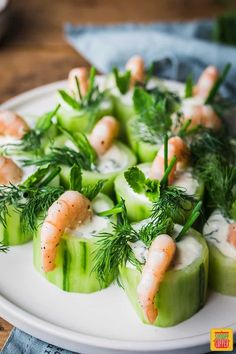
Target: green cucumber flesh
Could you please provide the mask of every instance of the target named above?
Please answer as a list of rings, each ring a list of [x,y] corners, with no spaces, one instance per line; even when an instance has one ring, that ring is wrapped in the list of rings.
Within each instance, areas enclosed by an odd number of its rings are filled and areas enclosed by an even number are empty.
[[[63,108],[58,112],[57,117],[59,124],[64,128],[73,133],[76,132],[82,132],[86,133],[90,132],[93,127],[90,121],[94,119],[94,124],[100,119],[104,116],[113,114],[113,100],[109,97],[105,97],[104,99],[98,107],[90,110],[86,109],[77,110],[68,108]]]
[[[220,293],[225,295],[236,296],[236,259],[231,258],[226,256],[222,254],[218,248],[214,245],[208,241],[209,253],[209,284],[212,289]]]
[[[191,234],[202,246],[202,251],[199,257],[196,259],[189,265],[182,269],[177,270],[171,269],[166,273],[161,283],[159,291],[155,298],[155,303],[158,309],[158,316],[154,324],[155,326],[166,327],[173,326],[191,317],[205,304],[207,291],[208,273],[208,249],[204,238],[196,231],[192,229]],[[126,267],[122,267],[120,270],[120,279],[123,287],[133,306],[142,322],[147,323],[141,307],[138,300],[137,287],[141,278],[141,274],[138,270]]]
[[[159,149],[163,143],[162,139],[157,143],[150,143],[143,141],[141,137],[137,136],[135,133],[135,116],[134,118],[130,120],[127,124],[127,136],[128,142],[130,146],[136,155],[139,161],[142,162],[152,162],[154,159]]]
[[[42,271],[40,236],[40,230],[35,236],[33,242],[34,265],[37,271],[38,271],[51,283],[64,290],[69,292],[86,293],[94,292],[106,287],[112,282],[112,278],[105,284],[101,285],[92,271],[94,264],[93,260],[96,254],[96,237],[89,238],[81,237],[73,235],[73,231],[71,234],[64,234],[57,249],[56,266],[54,270],[46,273]],[[100,194],[95,198],[94,203],[96,202],[96,211],[103,211],[113,207],[113,203],[110,198],[102,194]],[[107,229],[102,231],[107,231],[111,229],[111,223],[109,222]],[[99,203],[101,204],[99,209]]]
[[[115,192],[118,200],[124,199],[126,204],[128,216],[131,221],[139,221],[150,216],[152,208],[152,203],[144,195],[140,195],[134,192],[128,184],[125,178],[123,172],[116,177],[114,184],[115,186]],[[177,223],[183,224],[188,216],[192,210],[193,205],[189,201],[185,208],[186,212],[182,214],[177,214],[173,215],[174,221]],[[204,184],[200,182],[195,192],[195,197],[199,200],[203,198],[204,188]],[[144,163],[137,165],[138,168],[144,171],[152,165],[148,163]]]

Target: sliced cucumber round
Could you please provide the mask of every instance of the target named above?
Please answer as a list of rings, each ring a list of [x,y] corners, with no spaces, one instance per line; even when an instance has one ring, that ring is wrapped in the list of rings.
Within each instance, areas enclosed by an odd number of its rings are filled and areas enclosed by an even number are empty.
[[[100,119],[104,116],[113,114],[113,101],[111,97],[106,96],[100,104],[95,108],[90,108],[92,109],[87,108],[79,110],[64,108],[60,109],[57,114],[57,118],[60,125],[67,130],[71,132],[80,132],[89,133],[92,129],[94,125]]]
[[[96,235],[100,232],[107,232],[112,230],[111,221],[107,218],[102,218],[107,220],[105,228],[98,231],[97,229],[90,231],[94,236],[83,234],[81,236],[73,234],[73,232],[64,234],[57,249],[56,263],[56,267],[54,270],[47,273],[43,272],[41,259],[40,230],[35,236],[33,242],[33,251],[34,265],[37,271],[38,271],[50,282],[63,290],[70,292],[89,293],[97,291],[108,286],[112,282],[112,278],[105,284],[101,285],[97,279],[94,272],[92,272],[94,265],[94,257],[96,257]],[[113,203],[110,198],[100,193],[93,201],[93,206],[95,213],[109,209],[113,207]]]
[[[191,317],[200,309],[204,306],[206,300],[208,276],[208,249],[205,241],[201,234],[200,234],[192,228],[184,238],[190,237],[194,238],[201,247],[201,251],[199,255],[192,263],[181,269],[170,268],[170,269],[165,275],[161,283],[159,291],[155,298],[155,304],[158,309],[158,316],[154,324],[155,326],[166,327],[173,326]],[[126,266],[121,268],[120,269],[120,280],[125,291],[142,322],[147,323],[141,307],[138,300],[137,287],[141,278],[141,274],[137,269]]]
[[[124,199],[126,204],[128,217],[132,221],[139,221],[150,216],[152,209],[152,204],[150,200],[143,194],[139,194],[133,191],[127,182],[124,176],[124,173],[120,173],[116,178],[114,183],[116,195],[118,200]],[[180,214],[176,213],[173,216],[173,218],[176,223],[183,224],[191,211],[192,211],[193,205],[191,202],[186,202],[186,205],[184,205],[185,212]],[[194,195],[197,200],[203,199],[204,190],[204,186],[202,182],[197,181],[198,184],[195,190]],[[147,163],[137,165],[140,170],[142,170],[147,176],[151,164]],[[178,179],[175,184],[178,185]]]

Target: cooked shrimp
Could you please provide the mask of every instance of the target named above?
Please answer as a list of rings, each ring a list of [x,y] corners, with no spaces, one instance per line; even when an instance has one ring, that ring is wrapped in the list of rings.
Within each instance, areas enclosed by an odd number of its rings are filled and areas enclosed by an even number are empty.
[[[19,139],[21,139],[25,133],[29,130],[29,127],[22,117],[10,111],[6,110],[0,110],[0,135],[6,136],[10,136]]]
[[[174,156],[176,156],[177,160],[176,164],[173,167],[169,176],[168,180],[169,184],[173,183],[175,174],[177,168],[180,169],[184,167],[188,162],[188,158],[189,152],[187,145],[185,143],[180,137],[176,136],[177,137],[173,137],[168,140],[168,165]],[[165,171],[164,168],[164,145],[163,145],[158,152],[154,160],[150,169],[150,178],[152,179],[156,179],[161,180],[163,176]]]
[[[9,158],[1,156],[0,159],[0,184],[7,185],[11,183],[15,184],[20,182],[22,178],[23,174],[21,168],[19,167]]]
[[[83,195],[76,191],[66,191],[51,205],[49,209],[46,217],[43,223],[41,230],[41,246],[43,270],[47,273],[55,268],[55,263],[57,248],[59,244],[61,237],[67,228],[72,229],[78,226],[91,216],[91,204],[89,200]]]
[[[149,249],[146,263],[142,271],[141,279],[137,289],[139,301],[142,308],[147,319],[150,323],[154,323],[158,315],[158,310],[155,305],[155,297],[160,287],[161,282],[173,259],[176,249],[176,245],[173,239],[169,235],[163,234],[155,238],[151,245],[150,249]]]
[[[89,137],[90,144],[91,144],[97,153],[98,155],[102,155],[110,148],[112,144],[114,139],[118,136],[119,132],[119,124],[117,120],[113,117],[111,116],[104,116],[95,126],[92,131]]]
[[[79,67],[81,68],[76,68],[72,69],[69,73],[68,82],[69,90],[73,92],[77,92],[78,91],[76,81],[75,77],[76,78],[77,77],[79,83],[80,89],[82,96],[85,96],[88,90],[89,84],[88,76],[88,72],[87,68],[83,67]]]
[[[194,94],[203,98],[207,98],[214,84],[218,78],[219,77],[219,73],[216,67],[212,66],[208,66],[203,72],[200,77],[195,88],[194,93]]]
[[[129,59],[126,65],[126,69],[131,71],[131,85],[133,85],[137,82],[142,82],[144,79],[144,74],[145,70],[144,65],[144,61],[141,56],[137,55],[135,55]]]
[[[215,130],[219,130],[221,128],[222,124],[221,120],[210,105],[194,105],[186,104],[188,105],[184,105],[182,109],[183,113],[184,120],[191,120],[191,122],[188,128],[189,129],[191,129],[199,125],[200,125],[207,128]]]
[[[236,248],[236,224],[235,222],[230,224],[229,223],[228,230],[227,241],[234,247]]]

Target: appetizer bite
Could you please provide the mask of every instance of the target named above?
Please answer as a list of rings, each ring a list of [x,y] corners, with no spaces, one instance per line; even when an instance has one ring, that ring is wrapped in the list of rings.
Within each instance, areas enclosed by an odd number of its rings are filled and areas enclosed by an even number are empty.
[[[95,273],[104,282],[109,274],[119,275],[119,281],[127,294],[141,320],[145,323],[163,327],[171,326],[187,319],[197,312],[204,304],[206,300],[208,265],[208,250],[204,239],[198,232],[189,228],[199,215],[200,203],[195,208],[184,226],[174,225],[169,213],[167,205],[163,204],[162,214],[152,215],[150,219],[145,219],[138,223],[133,224],[129,223],[124,202],[121,201],[121,213],[118,217],[118,224],[113,226],[113,232],[99,235],[97,255],[95,262]]]
[[[214,290],[226,295],[231,295],[236,296],[236,283],[234,275],[236,268],[236,235],[235,231],[236,209],[236,196],[235,191],[236,181],[235,158],[235,153],[232,148],[227,136],[218,136],[207,133],[206,132],[202,139],[196,140],[193,146],[196,157],[196,171],[201,177],[204,180],[208,196],[208,202],[207,204],[210,215],[205,224],[203,229],[203,233],[209,246],[210,257],[209,280],[209,284]],[[197,155],[203,148],[206,154],[202,157]]]
[[[139,221],[150,216],[154,203],[164,194],[169,190],[169,198],[175,197],[175,188],[167,188],[167,184],[183,188],[176,190],[176,197],[181,198],[181,193],[189,196],[184,199],[180,205],[181,212],[176,213],[173,217],[175,222],[183,224],[194,206],[194,199],[198,200],[202,199],[204,191],[204,186],[200,179],[193,175],[191,166],[189,165],[190,153],[189,149],[184,141],[178,136],[168,139],[166,135],[165,142],[157,154],[152,164],[147,163],[138,165],[131,168],[118,176],[115,181],[115,189],[118,200],[122,197],[126,202],[128,218],[132,221]]]
[[[99,119],[106,115],[113,115],[113,103],[107,91],[100,89],[95,77],[95,68],[92,67],[89,74],[86,68],[76,68],[71,70],[69,74],[68,83],[69,91],[59,90],[60,100],[62,107],[57,115],[58,122],[62,127],[72,133],[79,132],[90,133],[92,129]]]
[[[58,185],[59,180],[58,175],[60,172],[60,168],[56,168],[53,166],[46,166],[48,167],[38,169],[35,173],[30,176],[22,183],[13,184],[13,182],[0,185],[0,242],[6,246],[11,245],[19,245],[27,242],[32,239],[37,227],[37,220],[40,215],[57,196],[61,189]]]
[[[89,293],[100,290],[110,284],[113,279],[112,276],[108,277],[105,283],[101,284],[92,271],[96,254],[96,236],[101,232],[108,232],[111,228],[111,220],[105,216],[98,215],[105,210],[112,208],[113,204],[110,198],[100,193],[102,185],[101,181],[97,185],[82,187],[82,174],[80,169],[75,165],[71,170],[71,174],[70,189],[63,192],[50,206],[47,211],[43,222],[34,238],[34,264],[36,269],[50,282],[62,289],[69,292]]]
[[[128,147],[116,139],[119,131],[119,123],[113,116],[105,116],[97,122],[91,132],[87,137],[81,133],[69,133],[63,129],[63,134],[54,140],[52,146],[49,146],[44,157],[26,162],[29,164],[43,165],[51,162],[61,166],[61,181],[64,186],[68,188],[69,184],[69,172],[74,163],[80,166],[83,170],[83,181],[84,185],[95,185],[101,178],[106,180],[102,191],[110,196],[113,192],[114,179],[120,172],[125,170],[136,163],[136,157]]]

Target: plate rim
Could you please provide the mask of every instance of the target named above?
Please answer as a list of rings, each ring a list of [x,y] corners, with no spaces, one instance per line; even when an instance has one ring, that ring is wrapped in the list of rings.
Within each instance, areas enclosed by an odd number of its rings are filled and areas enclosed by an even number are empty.
[[[93,335],[85,334],[64,328],[63,327],[44,320],[37,316],[32,314],[21,308],[0,294],[0,315],[15,326],[40,339],[48,342],[48,336],[52,337],[52,342],[57,340],[59,342],[72,343],[77,346],[82,345],[89,347],[110,350],[122,350],[139,352],[150,351],[169,351],[173,350],[195,348],[205,346],[209,344],[209,333],[205,333],[185,338],[175,339],[171,339],[160,341],[145,341],[110,339]],[[0,109],[10,109],[18,104],[22,104],[28,101],[32,98],[36,98],[65,85],[66,80],[60,80],[31,89],[15,96],[2,103]],[[236,331],[236,322],[230,325],[234,332]],[[182,84],[176,81],[171,81],[179,86]]]

